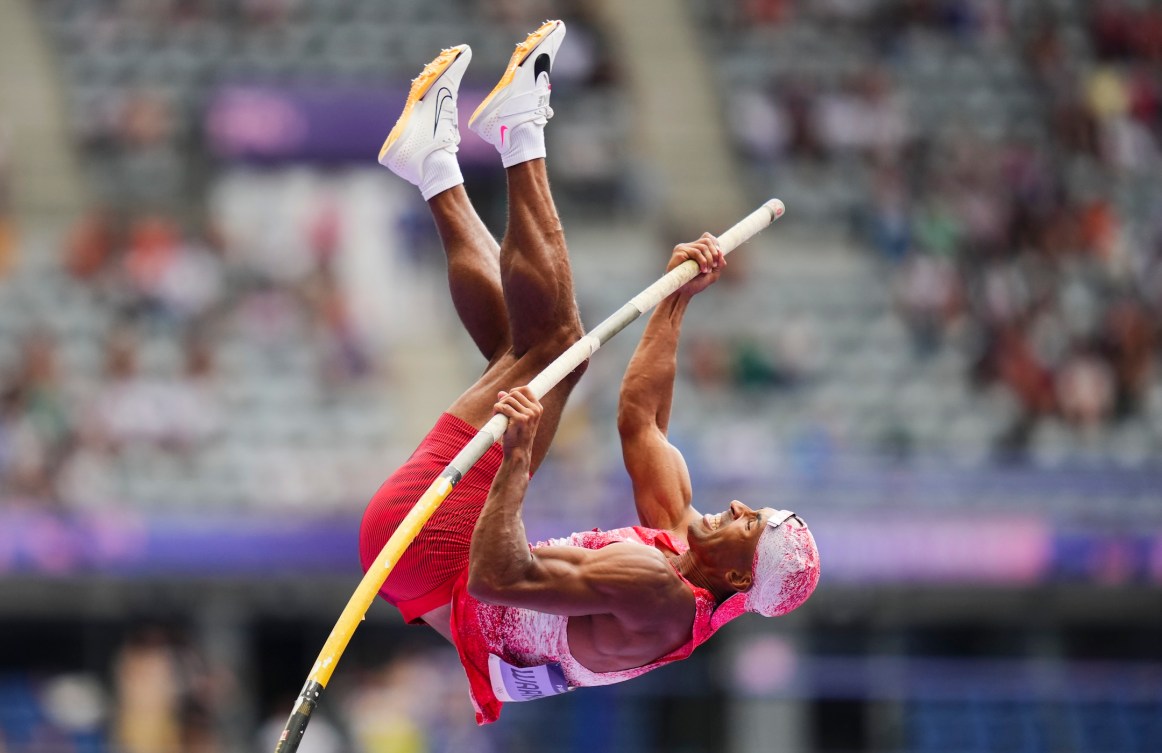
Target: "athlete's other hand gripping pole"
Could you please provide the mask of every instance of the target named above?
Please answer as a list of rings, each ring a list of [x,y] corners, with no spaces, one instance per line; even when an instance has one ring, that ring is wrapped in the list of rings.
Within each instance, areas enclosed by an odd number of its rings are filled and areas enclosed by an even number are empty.
[[[509,421],[505,416],[498,414],[488,421],[423,494],[392,535],[357,587],[332,630],[309,675],[276,747],[275,753],[294,753],[340,657],[395,565],[427,521],[464,475],[505,432]],[[642,291],[565,351],[528,384],[538,400],[630,323],[698,275],[700,271],[696,260],[687,260]],[[723,254],[729,253],[784,214],[785,206],[779,199],[771,199],[717,238]]]

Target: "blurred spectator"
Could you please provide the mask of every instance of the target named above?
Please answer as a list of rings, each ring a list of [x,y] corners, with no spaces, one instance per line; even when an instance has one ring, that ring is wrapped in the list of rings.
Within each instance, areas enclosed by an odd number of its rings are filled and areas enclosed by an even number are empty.
[[[213,243],[197,238],[186,237],[177,247],[175,256],[166,267],[158,281],[156,292],[167,313],[173,318],[182,322],[196,322],[209,313],[220,303],[224,294],[224,269],[218,248]]]
[[[1117,393],[1117,414],[1123,416],[1138,413],[1143,409],[1155,372],[1157,343],[1156,324],[1145,306],[1134,300],[1120,300],[1107,310],[1103,328],[1104,347],[1108,353],[1115,377]]]
[[[1162,113],[1162,84],[1154,74],[1150,66],[1144,65],[1134,66],[1130,79],[1130,113],[1134,118],[1147,127],[1157,127],[1159,123],[1159,118]]]
[[[115,234],[113,221],[109,212],[100,208],[94,208],[87,212],[73,224],[65,241],[64,269],[78,281],[93,282],[107,270],[114,252]]]
[[[113,677],[116,712],[112,732],[119,750],[129,753],[157,753],[162,750],[189,753],[209,753],[222,748],[216,725],[214,704],[228,701],[230,688],[214,676],[204,658],[180,636],[175,637],[162,628],[150,626],[131,634],[114,659]]]
[[[119,331],[107,340],[105,348],[105,381],[99,387],[89,407],[90,430],[95,433],[93,441],[119,449],[129,445],[140,444],[175,450],[188,449],[208,439],[221,427],[221,417],[213,357],[206,341],[191,335],[184,345],[184,365],[181,374],[167,379],[142,373],[139,366],[139,346],[136,336],[128,331]]]
[[[179,716],[182,690],[175,655],[164,633],[157,629],[148,629],[131,638],[121,649],[115,660],[113,672],[116,715],[113,736],[119,749],[127,753],[157,753],[182,750],[181,729]]]
[[[780,364],[789,384],[794,385],[814,376],[820,366],[819,333],[814,321],[804,316],[792,316],[782,324],[778,331],[777,351]]]
[[[1075,154],[1095,157],[1099,154],[1097,125],[1092,113],[1078,97],[1071,97],[1057,102],[1051,111],[1050,120],[1051,132],[1060,146]]]
[[[69,417],[70,411],[63,394],[58,365],[56,340],[44,332],[36,332],[26,337],[22,349],[22,361],[17,381],[26,415],[46,444],[59,447],[65,443],[71,430]]]
[[[115,168],[117,193],[105,198],[119,201],[124,206],[135,208],[176,208],[180,206],[184,184],[182,158],[174,142],[177,125],[172,105],[159,90],[141,89],[127,92],[123,98],[116,116],[114,136],[117,144]]]
[[[817,157],[822,155],[823,149],[821,130],[816,127],[814,111],[814,95],[811,81],[801,82],[789,82],[784,89],[784,104],[789,123],[789,147],[795,154],[804,157]]]
[[[122,498],[117,473],[115,448],[99,434],[91,429],[83,427],[72,450],[65,459],[56,476],[56,493],[69,510],[80,511],[112,511],[123,507],[126,500]]]
[[[122,271],[132,293],[145,309],[144,313],[166,314],[166,301],[164,295],[166,277],[171,275],[179,253],[180,235],[175,223],[168,217],[161,215],[146,215],[136,219],[131,223],[128,233],[128,243],[122,262]]]
[[[316,326],[316,338],[320,341],[319,350],[322,356],[323,379],[330,384],[341,383],[357,379],[368,374],[371,369],[371,363],[355,330],[348,309],[348,302],[337,280],[332,264],[326,263],[319,268],[306,285],[307,299],[314,312],[313,320]]]
[[[221,429],[222,417],[216,368],[212,350],[208,342],[200,337],[192,335],[185,340],[183,357],[184,363],[182,373],[160,385],[159,401],[167,419],[167,424],[162,439],[165,446],[177,450],[188,450],[208,440]]]
[[[489,731],[476,727],[468,698],[452,653],[444,650],[405,654],[364,674],[356,688],[344,699],[344,711],[351,728],[355,748],[363,753],[402,753],[414,751],[490,753],[495,749]]]
[[[1033,421],[1052,412],[1055,407],[1053,375],[1038,358],[1026,335],[1019,325],[1006,324],[999,329],[986,356],[986,366],[991,378],[995,378],[1007,387],[1018,400],[1023,409],[1025,420]]]
[[[26,337],[22,345],[20,361],[13,373],[4,381],[0,390],[0,487],[14,494],[45,500],[53,499],[52,477],[64,459],[71,439],[72,429],[69,410],[59,379],[55,341],[44,332],[34,332]]]
[[[1058,372],[1056,379],[1057,396],[1064,418],[1082,429],[1093,430],[1109,417],[1114,405],[1115,388],[1113,376],[1107,363],[1090,352],[1080,350],[1068,358]]]
[[[1150,129],[1151,121],[1149,114],[1152,107],[1150,101],[1154,93],[1121,70],[1105,66],[1090,73],[1084,84],[1088,108],[1097,121],[1100,152],[1105,161],[1113,167],[1126,172],[1139,171],[1156,174],[1160,161],[1158,146]],[[1145,121],[1135,116],[1140,113],[1148,114]]]
[[[442,680],[423,659],[411,660],[404,659],[395,661],[364,676],[359,686],[346,702],[346,710],[357,746],[366,753],[388,753],[425,750],[430,747],[429,729],[433,721],[434,702],[438,696],[436,687]]]
[[[1030,68],[1036,79],[1048,92],[1059,95],[1068,90],[1073,72],[1072,63],[1067,56],[1065,48],[1056,24],[1049,22],[1039,22],[1029,37],[1025,50]]]
[[[882,167],[876,174],[866,232],[871,243],[888,261],[897,262],[904,258],[912,247],[912,231],[910,219],[910,199],[900,171]]]
[[[940,349],[946,328],[958,313],[958,280],[955,269],[948,260],[929,255],[914,255],[898,273],[896,281],[896,296],[900,306],[901,313],[911,332],[915,352],[921,356],[931,355]]]
[[[908,231],[914,238],[914,243],[916,247],[938,256],[951,258],[955,256],[964,235],[964,228],[959,218],[944,196],[931,196],[926,198],[913,215]]]
[[[885,70],[876,68],[865,71],[858,77],[849,81],[842,91],[826,93],[820,96],[817,107],[816,120],[824,146],[834,152],[854,151],[880,155],[889,159],[897,155],[910,136],[910,126],[900,94],[893,90],[889,76]]]
[[[125,330],[115,333],[106,340],[104,354],[104,381],[93,398],[88,410],[88,419],[102,441],[119,448],[129,443],[156,441],[163,433],[161,416],[158,411],[157,394],[148,380],[139,373],[138,360],[138,343],[135,335]]]
[[[763,165],[771,165],[784,153],[791,138],[791,125],[780,101],[760,89],[740,88],[732,92],[733,101],[727,106],[732,115],[728,122],[732,134],[744,156]]]

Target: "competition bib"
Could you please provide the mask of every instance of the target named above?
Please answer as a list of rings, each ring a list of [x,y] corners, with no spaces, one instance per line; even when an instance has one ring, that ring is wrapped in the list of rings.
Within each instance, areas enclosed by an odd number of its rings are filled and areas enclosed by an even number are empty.
[[[529,667],[516,667],[490,653],[488,662],[490,679],[494,695],[503,702],[522,702],[564,693],[570,690],[559,662]]]

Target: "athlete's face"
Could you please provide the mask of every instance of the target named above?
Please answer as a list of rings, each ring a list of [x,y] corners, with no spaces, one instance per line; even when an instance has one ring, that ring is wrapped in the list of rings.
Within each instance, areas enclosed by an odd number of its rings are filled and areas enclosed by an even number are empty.
[[[690,525],[687,532],[687,539],[692,551],[726,578],[732,570],[746,577],[748,586],[756,547],[769,519],[776,511],[772,508],[753,509],[734,499],[726,511],[716,514],[707,514]],[[731,582],[737,589],[740,584]]]

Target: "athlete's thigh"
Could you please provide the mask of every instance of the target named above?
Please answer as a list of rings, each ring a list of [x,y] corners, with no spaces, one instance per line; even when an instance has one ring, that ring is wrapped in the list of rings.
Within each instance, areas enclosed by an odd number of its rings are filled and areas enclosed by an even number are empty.
[[[482,427],[492,416],[499,391],[512,389],[527,384],[551,362],[551,357],[531,351],[518,358],[509,350],[492,363],[480,378],[449,407],[448,412],[476,428]],[[533,470],[537,467],[543,459],[554,436],[568,397],[576,383],[576,377],[570,377],[562,381],[541,399],[543,412],[533,450]]]

